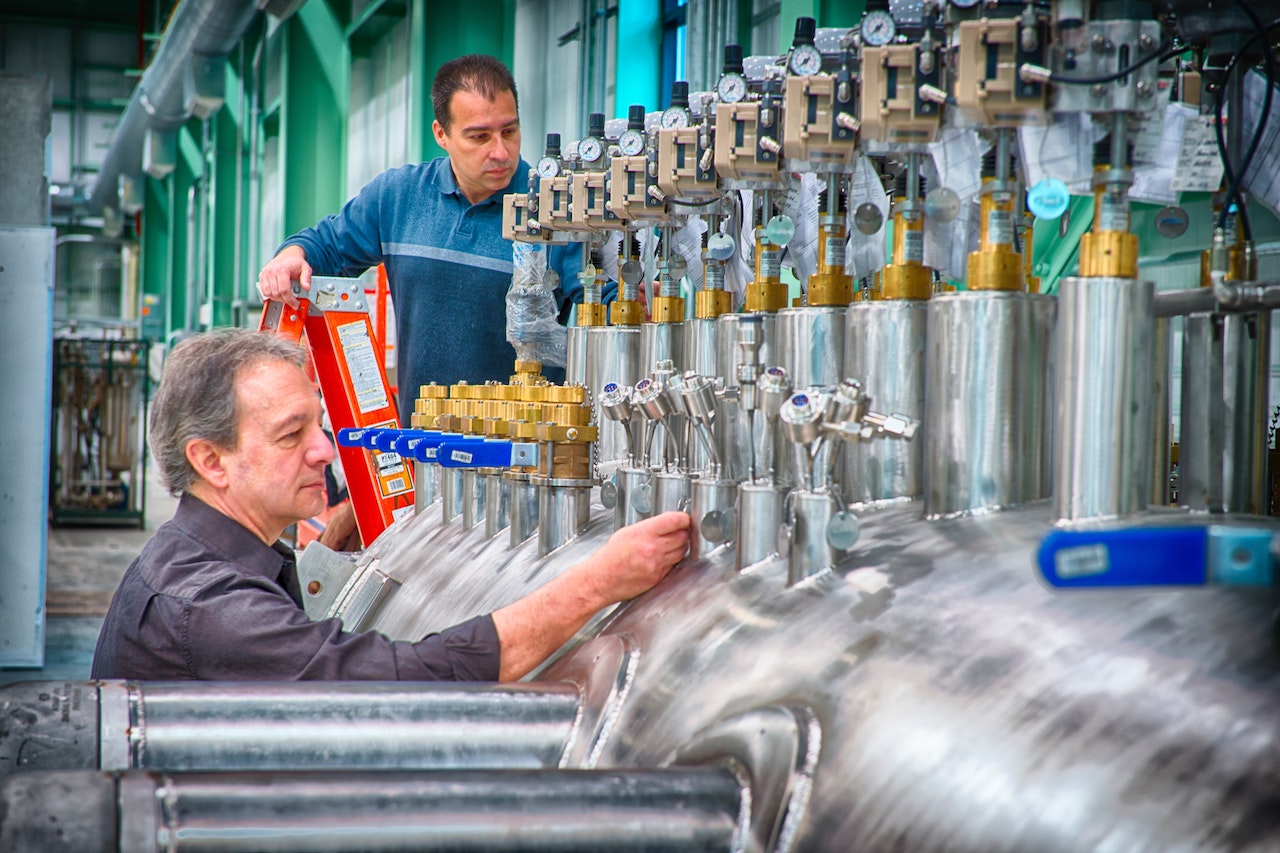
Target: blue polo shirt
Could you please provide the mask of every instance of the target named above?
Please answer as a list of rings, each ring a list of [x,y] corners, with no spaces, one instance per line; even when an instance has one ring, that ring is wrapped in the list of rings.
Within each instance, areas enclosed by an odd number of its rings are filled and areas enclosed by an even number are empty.
[[[460,191],[447,157],[387,170],[368,184],[338,212],[289,238],[280,246],[301,245],[316,275],[356,276],[381,262],[385,264],[396,317],[398,357],[399,410],[406,424],[420,385],[433,381],[441,384],[508,380],[514,369],[515,350],[505,339],[505,297],[512,276],[512,242],[502,238],[502,197],[509,192],[527,191],[529,167],[522,159],[508,188],[473,206]],[[557,302],[581,301],[581,244],[552,247],[548,265],[560,275]],[[563,381],[563,370],[548,368],[543,372],[553,381]]]

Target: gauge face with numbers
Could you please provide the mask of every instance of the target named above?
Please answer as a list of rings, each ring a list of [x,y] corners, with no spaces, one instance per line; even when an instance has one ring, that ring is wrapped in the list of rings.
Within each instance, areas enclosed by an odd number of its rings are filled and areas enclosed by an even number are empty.
[[[641,131],[633,129],[628,129],[621,134],[618,141],[619,149],[624,156],[635,156],[643,152],[645,147],[645,138]]]
[[[893,18],[886,10],[874,10],[867,13],[862,20],[861,29],[863,43],[875,47],[886,45],[896,36],[896,24]]]
[[[557,159],[549,156],[545,156],[537,162],[537,174],[542,178],[548,179],[555,178],[559,173],[560,168]]]
[[[789,63],[789,69],[792,74],[799,76],[811,76],[820,72],[822,67],[822,55],[814,45],[805,44],[793,48]]]
[[[662,113],[660,123],[662,128],[669,129],[680,129],[688,126],[690,121],[688,111],[682,107],[669,107]]]
[[[588,136],[581,139],[578,144],[578,154],[580,159],[584,162],[595,162],[600,158],[603,152],[603,146],[600,138]]]
[[[723,75],[718,82],[716,90],[720,100],[725,103],[736,103],[741,101],[745,98],[747,91],[747,85],[745,80],[740,74],[733,73]]]

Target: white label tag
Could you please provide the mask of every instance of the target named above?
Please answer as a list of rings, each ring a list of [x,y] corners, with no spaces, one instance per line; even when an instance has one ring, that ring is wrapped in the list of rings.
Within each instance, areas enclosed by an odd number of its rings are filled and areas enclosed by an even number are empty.
[[[1216,192],[1222,183],[1224,169],[1217,147],[1213,116],[1192,116],[1185,121],[1183,136],[1174,177],[1169,187],[1175,191],[1193,191]]]
[[[367,321],[355,321],[338,327],[337,331],[343,355],[348,367],[352,388],[360,413],[365,414],[387,408],[388,400],[385,387],[369,333]]]

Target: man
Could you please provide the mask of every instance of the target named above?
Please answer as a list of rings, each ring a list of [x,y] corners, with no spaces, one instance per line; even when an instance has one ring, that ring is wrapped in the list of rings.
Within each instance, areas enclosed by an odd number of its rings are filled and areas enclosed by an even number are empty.
[[[665,576],[686,552],[689,522],[686,514],[670,512],[616,532],[600,550],[521,600],[416,642],[393,641],[376,632],[347,633],[336,618],[313,623],[304,615],[292,550],[276,541],[287,526],[316,513],[325,501],[324,469],[335,453],[321,426],[321,405],[304,370],[303,350],[277,336],[245,330],[224,329],[193,336],[172,350],[152,406],[149,441],[167,488],[181,499],[173,519],[163,525],[124,575],[106,616],[94,656],[92,678],[251,680],[336,679],[340,680],[518,680],[575,634],[597,610],[646,591]]]
[[[290,285],[295,278],[307,290],[312,275],[356,275],[384,261],[395,310],[398,358],[399,411],[403,420],[411,412],[421,384],[505,380],[513,373],[515,354],[505,335],[505,296],[511,282],[513,243],[502,238],[502,196],[528,190],[529,165],[519,157],[521,139],[515,80],[504,64],[492,56],[468,55],[443,64],[432,83],[433,135],[448,156],[383,172],[335,214],[287,239],[258,277],[262,297],[297,304]],[[559,303],[581,299],[579,243],[551,248],[548,266],[559,274]]]

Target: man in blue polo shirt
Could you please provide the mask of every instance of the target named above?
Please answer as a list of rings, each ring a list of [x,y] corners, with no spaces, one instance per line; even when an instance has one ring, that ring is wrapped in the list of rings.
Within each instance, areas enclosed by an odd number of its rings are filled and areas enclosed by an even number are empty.
[[[296,304],[289,285],[294,278],[308,289],[311,275],[356,275],[384,261],[396,315],[400,412],[403,417],[412,412],[419,386],[430,381],[446,384],[507,379],[513,371],[515,354],[505,335],[505,298],[512,276],[512,243],[502,238],[502,195],[527,190],[529,166],[519,156],[521,140],[515,80],[504,64],[491,56],[468,55],[442,65],[432,85],[435,139],[449,156],[382,172],[335,214],[287,239],[258,277],[262,297]],[[556,294],[559,304],[581,300],[579,243],[552,248],[548,266],[558,272],[561,284]]]
[[[353,276],[384,262],[395,311],[398,357],[399,413],[406,422],[422,384],[506,380],[514,370],[515,351],[507,341],[505,296],[512,278],[512,242],[502,238],[502,196],[528,187],[529,165],[519,157],[521,140],[515,80],[504,63],[491,56],[469,55],[447,62],[437,73],[432,88],[434,138],[449,156],[382,172],[336,213],[288,238],[259,274],[261,296],[297,305],[290,282],[296,278],[307,290],[312,274]],[[582,298],[580,243],[551,248],[548,266],[559,274],[560,284],[555,295],[562,308]],[[344,512],[321,541],[340,548],[354,520]],[[549,368],[543,372],[553,381],[562,381],[562,371]]]

